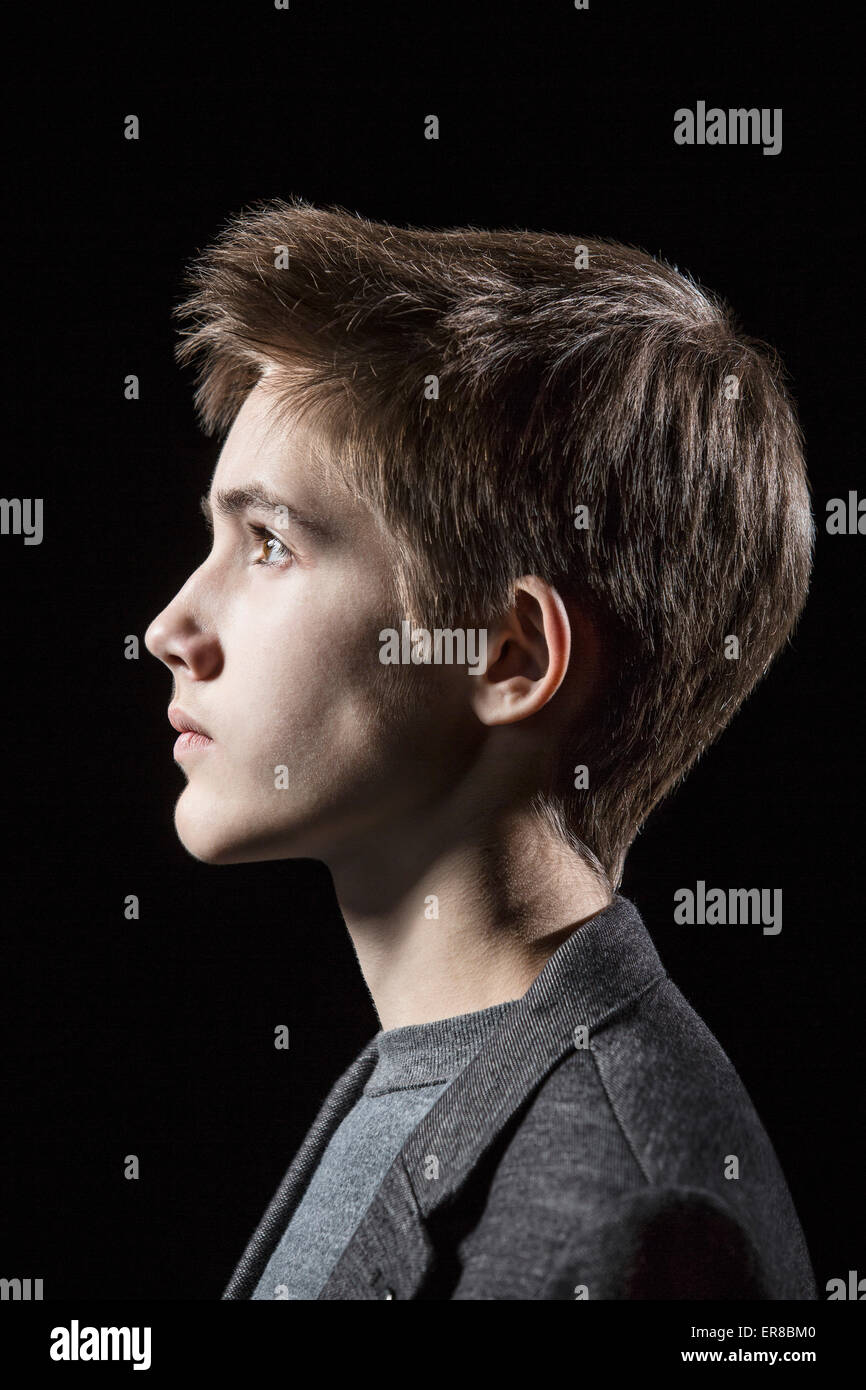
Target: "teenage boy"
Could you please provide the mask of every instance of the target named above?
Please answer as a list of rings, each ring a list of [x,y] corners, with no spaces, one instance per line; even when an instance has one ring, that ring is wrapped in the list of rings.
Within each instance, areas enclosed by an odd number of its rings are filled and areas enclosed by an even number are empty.
[[[815,1298],[814,1278],[802,1232],[770,1140],[728,1056],[667,975],[637,908],[619,892],[626,852],[649,814],[722,730],[786,643],[807,596],[814,532],[799,429],[773,354],[738,331],[726,307],[682,273],[638,250],[611,242],[521,231],[421,230],[379,224],[297,199],[260,204],[233,220],[192,269],[179,360],[199,363],[197,405],[206,431],[226,436],[204,508],[214,540],[209,554],[147,631],[147,647],[172,670],[176,757],[187,779],[174,814],[179,839],[195,858],[213,865],[310,856],[326,862],[381,1028],[333,1088],[225,1289],[224,1299]]]

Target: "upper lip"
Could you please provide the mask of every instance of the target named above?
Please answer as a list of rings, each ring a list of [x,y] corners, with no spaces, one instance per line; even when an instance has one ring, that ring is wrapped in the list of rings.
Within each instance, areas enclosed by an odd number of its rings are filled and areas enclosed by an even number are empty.
[[[211,737],[206,729],[194,720],[179,706],[175,704],[168,707],[168,719],[173,728],[180,733],[189,731],[196,732]]]

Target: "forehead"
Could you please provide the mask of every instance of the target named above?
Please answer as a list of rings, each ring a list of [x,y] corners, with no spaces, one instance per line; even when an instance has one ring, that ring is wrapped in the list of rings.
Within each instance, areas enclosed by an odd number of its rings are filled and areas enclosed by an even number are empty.
[[[382,544],[382,528],[367,505],[351,493],[328,458],[327,447],[311,425],[278,409],[280,402],[272,388],[260,383],[247,396],[223,445],[212,480],[211,494],[245,488],[255,483],[265,485],[268,491],[298,510],[321,516],[330,529],[346,537]]]
[[[277,415],[278,399],[271,389],[260,383],[247,396],[226,438],[218,460],[216,473],[222,486],[241,486],[255,476],[267,476],[270,483],[275,486],[282,482],[330,493],[337,490],[336,472],[328,466],[325,452],[314,431],[303,421]]]

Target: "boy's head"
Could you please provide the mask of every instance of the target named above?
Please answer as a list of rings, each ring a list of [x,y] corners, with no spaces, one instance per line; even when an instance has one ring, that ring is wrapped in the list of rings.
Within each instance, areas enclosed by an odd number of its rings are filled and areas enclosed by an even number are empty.
[[[345,850],[391,816],[430,816],[450,797],[471,817],[528,806],[616,888],[628,847],[651,810],[722,730],[786,641],[806,600],[814,535],[800,434],[778,364],[765,346],[739,333],[726,307],[676,270],[635,249],[605,241],[520,231],[402,229],[296,200],[262,205],[234,220],[194,267],[179,358],[199,363],[197,406],[208,433],[230,431],[213,480],[212,496],[267,481],[275,501],[319,512],[325,531],[306,530],[285,512],[216,513],[215,549],[148,632],[148,646],[174,669],[178,702],[214,736],[216,746],[202,751],[178,806],[178,829],[193,854],[216,861]],[[380,631],[408,621],[413,629],[486,629],[493,682],[446,665],[382,665]],[[257,539],[251,521],[298,547],[289,569],[278,541]]]

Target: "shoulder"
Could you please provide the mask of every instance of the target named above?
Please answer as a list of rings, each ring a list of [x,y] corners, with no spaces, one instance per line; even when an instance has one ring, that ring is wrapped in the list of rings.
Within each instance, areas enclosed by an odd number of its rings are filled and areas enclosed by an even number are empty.
[[[591,1029],[585,1048],[571,1047],[541,1084],[525,1117],[530,1127],[556,1117],[560,1125],[569,1128],[569,1114],[591,1103],[596,1126],[616,1131],[640,1178],[646,1183],[715,1190],[738,1167],[751,1164],[752,1176],[770,1182],[778,1176],[775,1157],[767,1134],[746,1087],[720,1042],[666,974],[637,998]]]
[[[633,1001],[593,1027],[579,1045],[569,1047],[555,1067],[541,1081],[518,1118],[512,1137],[517,1150],[543,1140],[542,1164],[557,1167],[566,1186],[570,1178],[584,1189],[592,1174],[602,1179],[604,1192],[610,1196],[649,1184],[714,1189],[734,1167],[729,1158],[757,1163],[764,1177],[775,1177],[774,1158],[767,1134],[744,1084],[719,1042],[667,975],[662,977]]]
[[[521,1248],[531,1287],[549,1291],[522,1294],[526,1297],[577,1297],[574,1287],[587,1284],[590,1297],[814,1297],[811,1267],[800,1226],[773,1147],[742,1081],[716,1038],[666,975],[627,1006],[593,1028],[584,1047],[572,1047],[542,1081],[500,1140],[492,1159],[483,1217],[467,1244],[467,1254],[484,1250],[489,1269],[506,1270],[509,1249]]]

